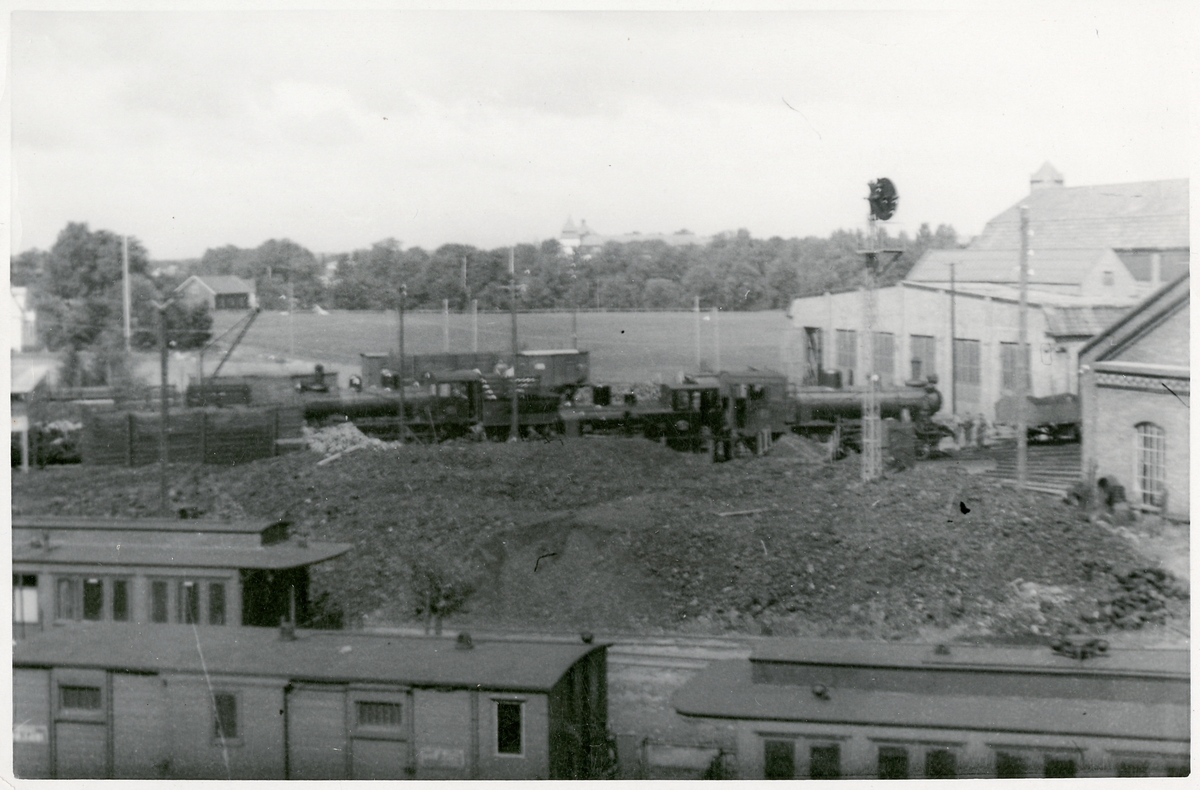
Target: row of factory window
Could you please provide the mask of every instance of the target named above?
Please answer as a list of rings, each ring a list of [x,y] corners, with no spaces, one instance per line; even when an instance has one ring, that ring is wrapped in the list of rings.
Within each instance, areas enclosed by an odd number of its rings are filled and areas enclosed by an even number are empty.
[[[397,702],[360,700],[355,702],[355,720],[357,733],[383,736],[389,732],[402,737],[403,727],[402,704]],[[523,756],[523,702],[519,700],[496,700],[492,701],[496,731],[496,749],[498,755]],[[239,744],[243,736],[243,725],[239,715],[240,699],[236,691],[213,691],[211,695],[212,709],[212,738],[215,743],[226,746]],[[103,694],[100,686],[66,685],[59,685],[59,710],[63,714],[97,712],[104,710]]]
[[[82,576],[64,575],[55,577],[54,619],[61,621],[108,621],[125,622],[131,620],[131,579],[127,577]],[[192,624],[226,625],[226,581],[150,579],[147,588],[147,618],[154,623],[174,622]],[[40,616],[37,575],[13,573],[13,623],[38,623]]]
[[[916,775],[929,779],[951,779],[959,777],[958,752],[950,746],[877,745],[877,775],[879,779],[907,779],[914,776],[914,768],[922,773]],[[996,778],[1071,778],[1077,775],[1079,767],[1076,755],[1070,753],[1038,752],[1027,748],[994,749],[993,771]],[[1152,755],[1118,755],[1113,758],[1117,777],[1135,777],[1156,775],[1187,776],[1190,770],[1188,761]],[[798,779],[796,768],[796,740],[789,737],[777,738],[763,737],[764,777],[768,779]],[[842,779],[841,747],[839,743],[812,743],[808,745],[809,754],[807,777],[813,779]]]
[[[981,340],[955,338],[953,349],[954,379],[956,383],[978,386],[981,382]],[[910,335],[910,368],[901,373],[915,379],[920,379],[937,372],[936,339],[932,336]],[[858,331],[838,329],[836,333],[836,369],[848,372],[847,385],[853,385],[853,373],[858,367]],[[874,370],[887,378],[895,374],[895,335],[887,332],[875,332]],[[1019,344],[1014,342],[1000,342],[1001,389],[1015,390],[1019,381]],[[813,346],[814,352],[819,355],[819,337]],[[1026,384],[1029,384],[1029,365],[1026,369]]]

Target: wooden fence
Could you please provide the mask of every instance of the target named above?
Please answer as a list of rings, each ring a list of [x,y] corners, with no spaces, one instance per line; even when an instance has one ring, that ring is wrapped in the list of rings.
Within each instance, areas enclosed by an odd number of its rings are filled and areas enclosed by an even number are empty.
[[[170,462],[178,462],[234,465],[273,456],[301,446],[302,411],[298,405],[219,409],[191,409],[169,413],[167,437],[167,457]],[[159,414],[152,412],[115,412],[88,409],[84,414],[81,447],[82,462],[87,465],[114,465],[137,466],[159,462]]]

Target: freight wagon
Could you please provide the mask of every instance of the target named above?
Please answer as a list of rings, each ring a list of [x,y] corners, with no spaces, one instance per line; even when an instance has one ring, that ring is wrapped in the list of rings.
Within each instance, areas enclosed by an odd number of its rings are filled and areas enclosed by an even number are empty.
[[[736,729],[737,752],[725,767],[744,779],[917,778],[1187,776],[1190,770],[1190,660],[1187,649],[1109,650],[1092,640],[1078,638],[1061,642],[1060,649],[797,640],[764,642],[745,660],[717,662],[693,678],[675,695],[673,706],[682,717],[732,724]]]
[[[606,646],[600,644],[503,641],[385,636],[360,633],[168,626],[153,629],[82,624],[39,634],[15,646],[13,655],[14,773],[22,779],[404,779],[505,780],[605,778],[616,759],[607,730]]]

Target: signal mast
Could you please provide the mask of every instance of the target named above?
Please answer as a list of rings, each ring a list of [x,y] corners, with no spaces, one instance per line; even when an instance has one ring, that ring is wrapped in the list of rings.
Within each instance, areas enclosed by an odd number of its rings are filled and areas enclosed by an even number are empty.
[[[879,377],[876,368],[876,335],[875,331],[877,288],[878,277],[902,254],[902,250],[882,249],[878,222],[891,219],[897,207],[898,193],[889,178],[882,178],[869,183],[869,206],[867,248],[859,252],[864,255],[866,284],[864,291],[864,313],[867,330],[866,354],[867,386],[863,393],[862,416],[862,460],[861,477],[863,481],[871,481],[882,477],[882,431],[878,392]],[[892,257],[881,265],[880,257],[886,254]]]

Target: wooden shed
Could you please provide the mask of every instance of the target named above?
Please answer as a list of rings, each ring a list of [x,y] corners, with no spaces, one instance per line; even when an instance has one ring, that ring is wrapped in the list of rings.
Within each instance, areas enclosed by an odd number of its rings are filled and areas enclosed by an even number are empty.
[[[334,631],[299,631],[291,638],[276,629],[245,628],[100,626],[82,623],[36,635],[14,648],[14,772],[19,778],[220,779],[563,779],[592,777],[607,754],[606,647],[578,642],[493,641],[390,636]]]
[[[14,637],[21,638],[50,626],[73,621],[143,624],[191,623],[211,625],[278,625],[282,616],[305,624],[308,617],[308,566],[345,554],[350,544],[308,542],[290,535],[286,522],[201,519],[125,519],[19,515],[12,518],[14,609]]]

